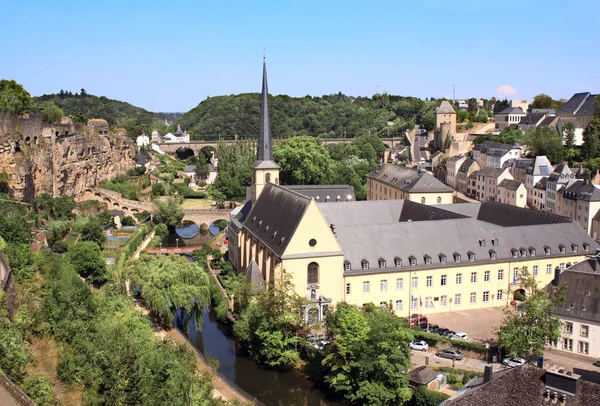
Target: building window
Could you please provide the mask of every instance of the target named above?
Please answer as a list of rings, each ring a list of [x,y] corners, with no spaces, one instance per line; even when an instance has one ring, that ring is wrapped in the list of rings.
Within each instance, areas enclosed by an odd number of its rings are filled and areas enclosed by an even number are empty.
[[[578,352],[584,354],[589,354],[589,342],[579,341]]]
[[[417,298],[413,296],[411,298],[411,306],[410,304],[411,310],[416,310],[418,305],[418,298]]]
[[[447,263],[447,259],[445,255],[444,254],[440,254],[439,257],[440,263],[444,264]]]
[[[382,268],[386,268],[386,261],[382,259],[380,259],[379,262],[379,267]]]
[[[396,290],[399,291],[403,290],[403,278],[398,278],[396,281]]]
[[[483,302],[485,303],[489,302],[489,291],[484,291],[483,294]]]
[[[421,198],[421,203],[424,204],[425,204],[426,200],[426,198],[424,197]]]
[[[492,239],[492,245],[494,246],[498,246],[498,239]]]
[[[447,284],[447,275],[442,275],[441,278],[441,286],[446,286]]]
[[[417,265],[417,261],[416,258],[411,256],[410,258],[409,256],[409,262],[411,266],[415,266]]]
[[[490,280],[490,272],[489,270],[484,272],[484,282],[489,282]]]
[[[461,261],[461,258],[460,254],[456,253],[454,253],[454,261],[458,263],[459,262]]]
[[[559,266],[561,272],[563,272],[565,269],[565,263],[561,263]]]
[[[395,303],[395,311],[398,312],[402,312],[403,310],[403,301],[401,300],[396,300]]]
[[[552,273],[552,265],[550,264],[548,264],[546,268],[546,274],[549,275]]]
[[[382,310],[386,310],[387,308],[387,303],[385,301],[381,301],[380,304],[380,309]]]
[[[402,260],[399,258],[395,258],[395,266],[397,267],[401,267],[402,265]]]
[[[563,350],[565,350],[572,351],[573,341],[572,339],[568,338],[563,338]]]
[[[431,308],[432,306],[432,298],[430,297],[426,297],[425,303],[425,307],[427,308]]]
[[[471,283],[477,283],[477,272],[472,272],[471,275]]]
[[[456,306],[460,306],[461,298],[460,293],[456,293],[458,294],[454,295],[454,305]]]
[[[586,339],[589,335],[589,326],[587,325],[581,325],[581,329],[580,333],[581,337],[586,337]]]
[[[345,271],[349,271],[351,270],[351,266],[350,262],[346,261],[344,264],[344,267]]]
[[[573,323],[571,322],[566,322],[565,325],[565,333],[568,334],[572,334],[573,332]]]
[[[428,287],[432,287],[432,281],[433,277],[431,276],[427,276],[426,279],[426,286]]]
[[[519,268],[517,267],[516,266],[513,270],[513,283],[518,283]]]
[[[456,276],[456,283],[457,285],[461,285],[462,283],[462,273],[457,273]]]
[[[584,243],[583,246],[584,251],[589,251],[590,245],[586,243]]]
[[[424,257],[425,263],[426,265],[430,265],[432,263],[431,258],[430,256],[426,255]]]
[[[319,266],[317,263],[313,262],[308,265],[308,269],[307,274],[308,272],[307,279],[307,283],[310,284],[318,284],[319,282]]]
[[[476,302],[476,292],[472,292],[470,295],[470,302],[471,304],[475,304]]]
[[[518,258],[518,250],[514,249],[511,250],[512,256],[514,258]]]
[[[531,247],[529,249],[529,255],[531,256],[535,256],[536,254],[536,249]]]
[[[437,199],[437,203],[440,204],[442,200],[441,197],[438,196]]]
[[[539,266],[535,265],[533,267],[533,274],[534,276],[538,276],[538,267]]]
[[[346,283],[346,294],[349,295],[351,294],[351,285],[350,283]]]
[[[380,292],[386,292],[387,290],[387,280],[381,280],[380,283]]]
[[[496,251],[492,250],[489,251],[490,259],[494,260],[497,259],[497,255]]]
[[[363,293],[367,294],[370,293],[370,283],[369,281],[365,281],[364,283],[363,281]]]
[[[571,246],[572,250],[572,252],[578,252],[578,246],[576,244],[572,244]],[[587,222],[587,219],[586,220]]]
[[[501,269],[499,270],[498,271],[498,280],[501,281],[504,279],[504,271],[505,270]]]
[[[500,288],[497,292],[497,298],[498,300],[502,300],[503,298],[503,290],[501,289]]]
[[[442,307],[446,307],[447,305],[447,297],[446,295],[442,295],[440,298],[440,306]]]
[[[411,286],[413,289],[417,289],[418,287],[418,277],[412,277],[411,282]]]
[[[471,252],[469,253],[468,254],[468,258],[470,262],[475,261],[475,254]]]
[[[563,254],[566,252],[566,247],[563,245],[559,245],[559,249],[560,253],[564,253]]]
[[[545,253],[546,255],[550,255],[551,253],[551,248],[547,246],[544,247]]]
[[[369,269],[369,265],[368,261],[364,260],[362,262],[362,269],[367,270],[365,269]]]

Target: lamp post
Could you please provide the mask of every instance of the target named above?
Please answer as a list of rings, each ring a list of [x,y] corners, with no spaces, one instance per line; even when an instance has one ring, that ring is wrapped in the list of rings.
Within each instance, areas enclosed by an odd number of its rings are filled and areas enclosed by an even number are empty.
[[[176,238],[176,249],[178,249],[178,246],[179,238]]]
[[[159,250],[159,253],[162,252],[162,242],[159,242],[159,248],[160,246]]]

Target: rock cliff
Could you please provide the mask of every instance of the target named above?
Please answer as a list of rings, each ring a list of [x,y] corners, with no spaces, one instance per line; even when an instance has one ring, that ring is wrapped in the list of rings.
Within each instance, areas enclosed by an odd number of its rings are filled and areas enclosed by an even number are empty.
[[[110,131],[105,120],[90,120],[87,126],[69,123],[57,125],[52,125],[43,122],[40,116],[36,115],[17,116],[0,112],[0,174],[5,173],[9,175],[9,195],[17,200],[30,201],[43,192],[55,196],[76,196],[84,193],[86,188],[97,184],[104,180],[124,173],[135,166],[133,142],[126,137],[124,130]]]

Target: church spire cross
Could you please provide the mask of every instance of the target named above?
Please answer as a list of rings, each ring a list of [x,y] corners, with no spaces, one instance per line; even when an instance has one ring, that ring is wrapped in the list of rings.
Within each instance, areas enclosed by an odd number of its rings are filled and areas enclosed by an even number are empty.
[[[268,94],[267,74],[266,65],[266,58],[263,56],[263,76],[261,100],[260,115],[260,128],[257,152],[257,161],[272,161],[272,153],[271,148],[272,144],[271,135],[270,117],[269,113]]]

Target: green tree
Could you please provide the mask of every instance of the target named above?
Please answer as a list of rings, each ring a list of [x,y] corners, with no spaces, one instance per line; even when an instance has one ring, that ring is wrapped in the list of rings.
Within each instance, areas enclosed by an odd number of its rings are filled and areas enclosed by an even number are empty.
[[[304,323],[299,311],[305,303],[295,292],[290,276],[282,271],[280,275],[275,275],[275,281],[271,283],[266,291],[259,295],[242,310],[234,327],[234,333],[237,339],[247,348],[253,357],[271,367],[288,368],[295,366],[300,357],[299,350],[299,345],[301,341],[300,333]]]
[[[313,137],[307,136],[298,136],[283,141],[276,145],[273,153],[275,161],[280,165],[281,169],[280,179],[282,184],[298,185],[301,184],[323,184],[330,174],[332,162],[327,149],[321,145],[319,140]]]
[[[212,187],[222,192],[228,199],[245,198],[246,194],[246,187],[250,186],[252,175],[251,167],[256,159],[256,144],[253,140],[248,142],[239,142],[235,144],[227,144],[224,142],[219,142],[217,146],[217,155],[219,158],[219,170],[217,178]]]
[[[533,129],[531,128],[527,130],[524,137],[524,141],[529,148],[530,153],[534,156],[546,155],[552,162],[559,162],[564,160],[565,156],[565,150],[562,137],[555,129],[548,127],[540,127]]]
[[[473,113],[477,112],[478,107],[477,103],[477,99],[473,98],[471,98],[467,100],[468,108],[468,112]]]
[[[563,128],[564,144],[566,149],[571,149],[575,147],[575,126],[572,121],[567,121],[569,122],[566,122]]]
[[[537,281],[525,266],[519,273],[519,284],[525,291],[525,300],[518,311],[509,307],[505,311],[505,317],[498,332],[499,344],[511,356],[527,357],[533,355],[538,358],[543,357],[545,343],[558,340],[562,331],[562,322],[553,310],[565,302],[566,285],[562,285],[550,293],[543,288],[539,289]]]
[[[121,220],[121,224],[124,226],[134,226],[137,224],[135,219],[131,216],[124,216]]]
[[[555,102],[551,97],[543,93],[538,95],[534,96],[533,101],[530,106],[531,108],[540,109],[550,109],[554,107],[555,103]]]
[[[53,123],[60,123],[61,120],[64,114],[62,110],[52,102],[48,101],[43,103],[41,107],[42,118],[46,121]]]
[[[155,228],[155,235],[159,237],[160,242],[165,242],[169,234],[169,232],[168,227],[163,223],[159,223]]]
[[[58,404],[58,400],[52,386],[52,384],[49,380],[38,375],[30,375],[25,378],[20,388],[39,406],[53,406]]]
[[[496,114],[500,113],[502,111],[511,106],[511,103],[506,99],[502,100],[496,100],[493,105],[493,113]]]
[[[586,128],[583,133],[583,137],[582,154],[585,159],[591,159],[600,157],[600,117],[595,117],[597,118],[592,119]]]
[[[99,284],[106,282],[108,279],[108,274],[105,260],[99,247],[95,242],[87,241],[82,242],[78,242],[71,246],[69,253],[69,259],[75,270],[83,277],[92,283]]]
[[[162,196],[166,195],[166,191],[165,184],[161,182],[157,182],[152,185],[152,195],[155,196]]]
[[[168,196],[155,200],[154,220],[157,223],[164,223],[172,230],[176,228],[180,225],[185,213],[184,210],[176,198]]]
[[[24,87],[13,80],[6,80],[2,79],[0,82],[0,111],[16,114],[22,114],[30,112],[34,104],[31,99],[30,95],[24,88]]]
[[[96,218],[92,218],[84,225],[80,233],[80,239],[83,241],[89,241],[97,244],[99,248],[102,248],[106,240],[104,229],[102,225]]]
[[[133,263],[127,268],[127,274],[130,278],[134,286],[139,285],[141,289],[141,296],[146,301],[152,312],[161,318],[165,324],[170,325],[178,309],[182,309],[198,318],[201,314],[202,309],[210,304],[209,280],[208,275],[198,263],[191,263],[180,256],[166,255],[151,256],[145,255]]]
[[[401,319],[389,311],[380,309],[372,305],[362,310],[341,302],[335,312],[327,319],[327,330],[333,341],[326,351],[326,355],[322,362],[325,373],[325,380],[334,390],[343,394],[348,401],[370,405],[390,405],[402,404],[410,398],[406,373],[410,365],[411,354],[408,345],[413,337]]]
[[[31,238],[30,232],[31,228],[31,224],[27,220],[20,216],[4,215],[0,215],[0,237],[1,235],[8,244],[16,244],[29,243]]]
[[[74,123],[87,123],[88,117],[85,115],[80,107],[75,107],[71,113],[71,117]]]
[[[450,397],[447,394],[427,389],[427,386],[418,386],[414,391],[411,405],[418,406],[437,406]]]
[[[201,159],[196,160],[196,168],[195,172],[196,176],[198,182],[202,181],[208,177],[209,173],[209,168],[208,163]]]

